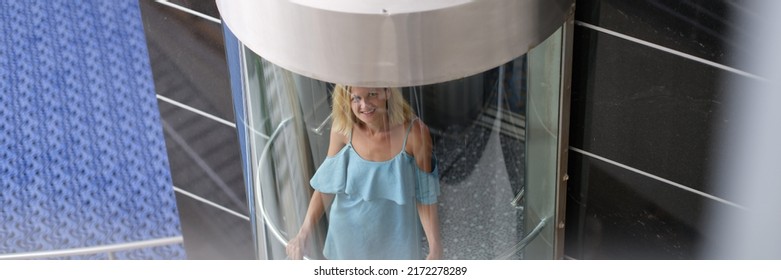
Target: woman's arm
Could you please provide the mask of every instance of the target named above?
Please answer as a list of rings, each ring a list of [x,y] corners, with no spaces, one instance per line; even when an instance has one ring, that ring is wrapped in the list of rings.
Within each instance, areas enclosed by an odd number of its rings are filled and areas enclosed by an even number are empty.
[[[436,203],[426,205],[418,203],[417,207],[421,222],[429,244],[429,254],[426,259],[430,260],[442,258],[443,250],[441,242],[440,230]]]
[[[290,259],[302,259],[305,254],[306,254],[307,250],[306,246],[310,235],[324,213],[323,195],[318,191],[314,191],[311,199],[308,208],[304,221],[297,235],[289,241],[286,247],[286,253]]]
[[[426,172],[433,172],[432,157],[433,144],[428,127],[421,121],[416,121],[411,124],[413,126],[410,132],[408,146],[411,146],[407,153],[411,153],[415,159],[417,164],[420,169]],[[426,259],[441,259],[443,251],[441,244],[441,240],[439,223],[437,205],[436,203],[428,204],[417,203],[417,207],[421,222],[429,244],[429,254]]]
[[[325,196],[316,189],[312,194],[304,221],[297,235],[289,241],[286,247],[286,253],[290,259],[302,259],[307,250],[306,245],[311,234],[314,229],[319,222],[325,212],[325,204],[324,202]],[[327,156],[335,156],[347,142],[346,136],[333,132],[330,134],[329,148]]]

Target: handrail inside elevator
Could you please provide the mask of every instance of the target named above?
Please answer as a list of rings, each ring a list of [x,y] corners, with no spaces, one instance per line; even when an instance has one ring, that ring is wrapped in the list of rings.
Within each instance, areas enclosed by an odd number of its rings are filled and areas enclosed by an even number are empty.
[[[287,246],[288,240],[284,237],[282,235],[279,229],[272,221],[265,210],[262,199],[262,187],[255,184],[256,188],[255,197],[255,202],[265,224],[271,233],[283,246]],[[288,117],[280,122],[280,123],[269,138],[259,158],[259,165],[257,169],[256,178],[255,182],[259,182],[260,176],[260,172],[265,161],[264,160],[274,141],[282,130],[293,117]],[[310,260],[306,255],[303,259]]]
[[[515,254],[520,251],[526,248],[541,232],[548,223],[549,217],[547,217],[540,220],[540,221],[530,233],[513,246],[505,251],[504,253],[500,254],[496,259],[504,260],[509,259]]]

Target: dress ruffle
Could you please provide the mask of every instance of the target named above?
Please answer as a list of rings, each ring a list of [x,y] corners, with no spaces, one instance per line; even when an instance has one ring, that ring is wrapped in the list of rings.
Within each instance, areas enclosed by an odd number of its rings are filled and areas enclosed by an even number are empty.
[[[418,168],[414,159],[403,151],[391,160],[380,162],[367,161],[353,151],[351,145],[348,144],[334,156],[326,158],[310,181],[311,186],[322,193],[333,194],[345,193],[353,199],[359,198],[365,201],[370,201],[382,199],[389,200],[401,205],[413,203],[417,201],[423,204],[430,204],[435,203],[440,192],[438,168],[434,159],[432,159],[434,166],[432,172],[425,172]]]

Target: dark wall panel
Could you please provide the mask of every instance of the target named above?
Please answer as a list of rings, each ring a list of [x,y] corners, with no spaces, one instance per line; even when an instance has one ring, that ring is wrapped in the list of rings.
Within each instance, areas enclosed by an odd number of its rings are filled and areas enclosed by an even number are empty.
[[[581,259],[701,259],[700,248],[712,235],[705,230],[711,209],[718,208],[739,211],[736,207],[710,199],[709,195],[732,200],[713,186],[711,171],[722,152],[716,149],[718,136],[730,121],[725,113],[730,92],[725,81],[731,79],[751,79],[730,71],[601,32],[582,24],[575,28],[570,146],[586,152],[570,151],[567,209],[566,254]],[[576,17],[581,23],[591,24],[695,56],[716,63],[730,63],[732,55],[741,53],[740,45],[727,34],[736,32],[730,15],[738,13],[739,7],[730,1],[619,1],[606,0],[602,1],[578,1]],[[597,157],[609,159],[616,163],[607,163]]]
[[[141,1],[141,6],[150,58],[152,62],[155,86],[159,94],[223,119],[233,122],[234,118],[230,93],[230,89],[221,28],[219,24],[170,7],[149,0]]]
[[[572,103],[574,108],[571,123],[573,138],[572,145],[633,167],[702,191],[711,191],[705,182],[707,170],[712,160],[712,140],[725,120],[724,101],[727,90],[722,80],[725,76],[734,75],[716,68],[586,28],[578,27],[576,43],[588,50],[588,61],[579,60],[573,75],[582,84],[573,90]]]
[[[174,186],[245,216],[249,216],[236,129],[230,125],[216,121],[214,117],[233,122],[234,116],[221,25],[212,21],[151,0],[140,1],[156,90],[157,94],[183,104],[183,107],[162,99],[158,100]],[[252,259],[256,257],[250,222],[242,217],[227,212],[178,192],[176,197],[182,224],[184,244],[189,259]],[[213,1],[188,1],[182,0],[169,2],[219,19],[219,14]],[[185,107],[190,107],[210,116],[205,116]]]
[[[254,245],[251,235],[251,225],[248,221],[183,195],[177,193],[177,200],[181,218],[184,237],[184,246],[189,260],[246,260],[255,258]]]
[[[746,14],[737,1],[687,0],[642,0],[634,1],[612,0],[578,1],[577,19],[581,21],[614,31],[711,61],[724,64],[730,64],[731,55],[742,51],[739,41],[731,36],[742,31],[737,26],[735,18]]]
[[[192,112],[178,108],[160,100],[159,106],[163,116],[162,125],[165,133],[167,150],[170,160],[174,185],[187,191],[210,200],[234,211],[248,215],[247,203],[243,179],[239,152],[235,129],[220,123],[202,117]]]

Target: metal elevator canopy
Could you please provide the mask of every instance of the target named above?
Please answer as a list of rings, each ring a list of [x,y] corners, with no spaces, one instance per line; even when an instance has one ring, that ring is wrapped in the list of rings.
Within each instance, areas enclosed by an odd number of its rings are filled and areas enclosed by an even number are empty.
[[[275,64],[302,75],[320,80],[357,86],[386,87],[415,86],[443,82],[476,74],[500,65],[526,53],[554,32],[574,9],[574,0],[332,0],[328,1],[306,0],[218,0],[217,4],[223,21],[246,47]]]

